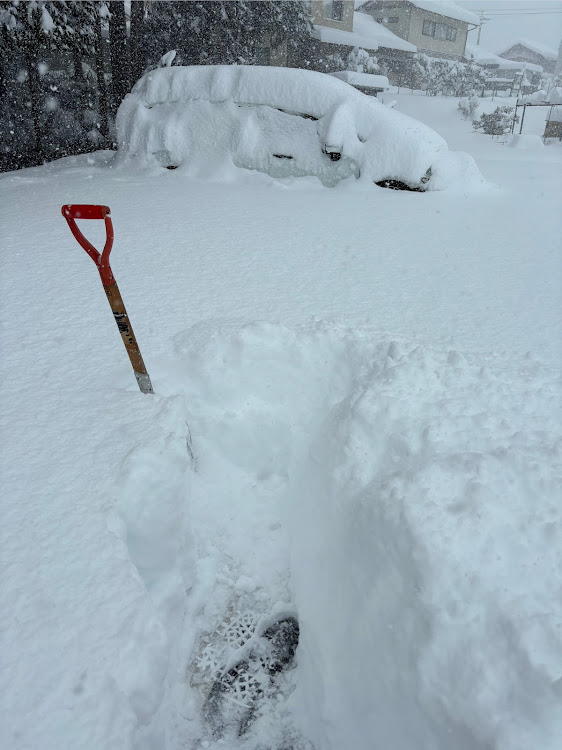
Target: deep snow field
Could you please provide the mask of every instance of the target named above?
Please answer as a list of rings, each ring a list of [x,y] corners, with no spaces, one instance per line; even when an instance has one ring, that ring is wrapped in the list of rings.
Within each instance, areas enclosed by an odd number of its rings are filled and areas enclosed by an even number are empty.
[[[562,362],[562,146],[527,137],[502,142],[476,133],[461,116],[455,100],[388,93],[401,111],[417,117],[474,158],[489,184],[475,192],[406,193],[343,183],[330,190],[311,178],[281,181],[218,166],[203,177],[178,171],[112,168],[108,151],[0,176],[1,254],[2,582],[2,747],[18,750],[554,750],[562,749],[562,463],[560,366]],[[298,615],[301,636],[295,664],[261,702],[247,734],[213,737],[201,714],[214,679],[237,660],[234,645],[285,613]],[[109,204],[116,230],[112,264],[154,386],[154,397],[139,393],[94,267],[72,237],[59,211],[63,202]],[[100,246],[104,237],[99,221],[83,229]],[[541,133],[542,123],[529,119],[527,134]]]

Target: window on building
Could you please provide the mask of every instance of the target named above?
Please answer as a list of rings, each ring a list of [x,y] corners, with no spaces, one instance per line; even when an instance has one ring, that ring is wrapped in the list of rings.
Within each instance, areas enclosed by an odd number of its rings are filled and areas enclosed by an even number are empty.
[[[326,18],[337,21],[343,21],[343,13],[344,5],[343,0],[331,0],[326,3]]]
[[[435,31],[436,23],[428,20],[423,20],[423,27],[422,31],[423,35],[430,36],[435,36]]]
[[[424,35],[433,37],[440,40],[455,42],[456,40],[457,29],[446,24],[440,23],[434,21],[424,20],[422,32]]]
[[[376,18],[377,23],[384,24],[398,23],[399,21],[399,17],[393,16],[389,17]]]

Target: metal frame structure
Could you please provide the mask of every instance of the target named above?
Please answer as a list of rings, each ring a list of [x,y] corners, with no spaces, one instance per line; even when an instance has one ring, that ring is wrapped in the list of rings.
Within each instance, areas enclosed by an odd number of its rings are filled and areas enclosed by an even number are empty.
[[[523,113],[521,118],[520,125],[519,134],[522,134],[523,125],[527,107],[550,107],[549,118],[553,108],[558,105],[547,103],[520,103],[517,101],[515,106],[514,115],[511,127],[510,133],[514,133],[517,116],[517,111],[521,106],[523,109]]]

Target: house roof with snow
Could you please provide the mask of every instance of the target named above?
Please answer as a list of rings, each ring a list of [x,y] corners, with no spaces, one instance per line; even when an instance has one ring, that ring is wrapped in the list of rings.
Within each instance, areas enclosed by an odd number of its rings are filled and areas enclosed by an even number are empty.
[[[496,54],[501,56],[510,51],[515,46],[519,45],[528,49],[531,51],[548,59],[556,60],[558,56],[558,52],[544,45],[528,40],[518,39]]]
[[[453,2],[446,0],[408,0],[413,5],[421,9],[428,11],[471,24],[479,25],[480,21],[478,16],[458,6]]]
[[[376,23],[371,16],[363,13],[354,12],[353,32],[317,25],[313,26],[313,34],[316,39],[323,42],[353,47],[359,47],[371,50],[375,50],[379,48],[386,48],[412,52],[417,52],[416,46],[400,38],[383,25]]]
[[[371,74],[353,71],[338,71],[329,74],[354,86],[360,86],[364,88],[370,88],[377,89],[381,91],[389,89],[390,85],[387,77],[381,75]]]
[[[481,65],[496,65],[503,70],[522,70],[524,69],[535,72],[543,72],[542,66],[536,64],[525,62],[519,62],[505,59],[477,45],[467,43],[465,51],[465,59],[472,59],[477,63]]]
[[[406,0],[416,7],[425,10],[457,20],[466,22],[466,23],[479,25],[480,21],[478,16],[458,6],[450,0]],[[366,4],[367,0],[356,0],[355,7],[357,9]]]

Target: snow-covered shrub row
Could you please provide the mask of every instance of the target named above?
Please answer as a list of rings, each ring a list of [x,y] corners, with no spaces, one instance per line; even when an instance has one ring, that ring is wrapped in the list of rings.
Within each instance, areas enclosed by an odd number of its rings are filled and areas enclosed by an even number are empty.
[[[520,101],[526,103],[539,103],[562,104],[562,88],[558,87],[554,87],[549,91],[542,89],[531,94],[520,98]]]
[[[464,62],[457,60],[438,59],[423,53],[416,53],[410,58],[398,60],[391,58],[386,59],[379,55],[378,60],[377,71],[387,75],[392,84],[409,88],[425,90],[428,95],[433,96],[440,95],[449,96],[466,97],[482,89],[487,78],[487,74],[484,68],[473,61]]]
[[[388,108],[343,82],[321,73],[294,69],[252,66],[195,66],[158,69],[145,75],[124,100],[117,115],[117,130],[120,161],[134,160],[141,165],[175,167],[186,164],[203,166],[227,160],[239,167],[258,170],[277,176],[315,175],[327,186],[351,175],[373,182],[395,180],[417,189],[445,189],[457,186],[470,187],[481,184],[483,179],[471,156],[449,152],[443,138],[425,125]]]

